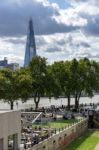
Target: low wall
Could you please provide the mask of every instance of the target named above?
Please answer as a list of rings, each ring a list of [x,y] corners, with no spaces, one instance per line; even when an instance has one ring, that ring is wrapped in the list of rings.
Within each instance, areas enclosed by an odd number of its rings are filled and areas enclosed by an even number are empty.
[[[80,122],[73,125],[58,133],[52,136],[45,140],[34,146],[30,149],[28,150],[63,150],[65,145],[66,148],[66,144],[67,145],[73,140],[82,134],[87,130],[88,126],[87,119],[85,119],[81,121]]]

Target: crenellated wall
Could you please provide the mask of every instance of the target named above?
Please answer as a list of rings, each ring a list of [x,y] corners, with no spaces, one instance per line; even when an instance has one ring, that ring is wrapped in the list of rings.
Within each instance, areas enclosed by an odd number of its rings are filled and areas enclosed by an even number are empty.
[[[71,126],[50,137],[46,140],[45,140],[34,146],[30,149],[28,150],[63,150],[66,145],[67,145],[73,140],[78,137],[85,132],[88,128],[88,124],[87,119],[85,119],[83,120],[78,123],[74,124]]]

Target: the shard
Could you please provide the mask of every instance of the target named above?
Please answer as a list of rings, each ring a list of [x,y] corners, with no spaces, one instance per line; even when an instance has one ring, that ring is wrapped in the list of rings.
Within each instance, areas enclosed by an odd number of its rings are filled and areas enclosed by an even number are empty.
[[[26,46],[25,55],[24,66],[28,66],[29,62],[31,61],[32,57],[35,57],[36,55],[36,50],[35,37],[34,32],[32,19],[30,19],[29,22],[29,24],[27,36]]]

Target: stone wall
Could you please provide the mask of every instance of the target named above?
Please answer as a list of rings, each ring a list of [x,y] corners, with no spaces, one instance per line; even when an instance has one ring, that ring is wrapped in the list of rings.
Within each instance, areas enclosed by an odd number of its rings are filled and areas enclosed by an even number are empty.
[[[76,123],[62,131],[61,131],[58,133],[50,137],[46,140],[45,140],[34,146],[30,149],[28,150],[63,150],[65,145],[66,148],[66,144],[67,145],[76,138],[78,137],[86,131],[88,127],[87,119],[85,119],[81,121],[78,123]]]
[[[0,139],[1,143],[0,141],[1,145],[3,140],[3,142],[2,149],[0,146],[0,150],[8,150],[8,136],[13,135],[17,135],[17,140],[15,142],[16,145],[17,143],[16,150],[18,146],[19,147],[20,147],[21,131],[21,112],[16,110],[17,111],[12,110],[2,111],[4,110],[0,111]]]

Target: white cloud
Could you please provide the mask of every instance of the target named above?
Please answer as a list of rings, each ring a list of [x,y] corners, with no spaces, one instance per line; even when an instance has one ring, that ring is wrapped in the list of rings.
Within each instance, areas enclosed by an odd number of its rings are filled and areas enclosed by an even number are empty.
[[[58,23],[62,23],[68,25],[79,26],[83,26],[87,24],[87,20],[83,18],[80,17],[78,13],[77,15],[76,9],[72,8],[69,8],[65,10],[60,10],[59,13],[61,15],[57,16],[53,15],[53,17]]]
[[[10,0],[3,0],[0,4],[0,35],[5,37],[0,37],[0,59],[3,59],[3,57],[8,57],[9,62],[17,62],[23,65],[24,59],[25,48],[27,28],[28,20],[31,14],[33,16],[35,33],[36,33],[36,43],[37,51],[38,55],[44,56],[44,57],[48,58],[48,62],[52,62],[58,60],[63,60],[75,58],[87,57],[91,59],[99,60],[99,0],[67,0],[70,6],[65,9],[62,9],[57,2],[52,3],[47,0]]]
[[[0,38],[0,59],[3,59],[4,57],[8,57],[7,58],[10,64],[10,62],[16,62],[20,64],[21,65],[23,65],[23,61],[25,49],[25,45],[22,43],[23,44],[19,43],[19,45],[16,41],[16,43],[11,42],[14,40],[14,41],[17,40],[15,41],[20,40],[20,41],[25,39],[23,38],[25,37],[19,38],[12,38],[8,37],[6,38]]]

